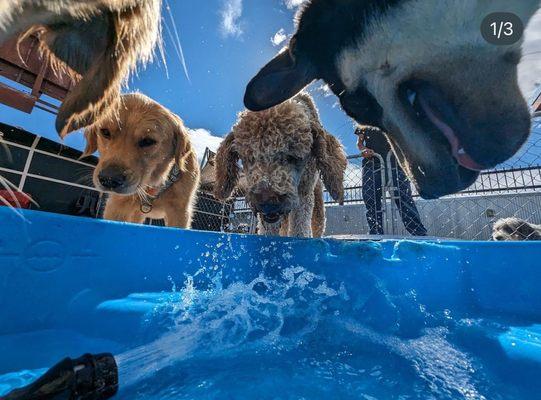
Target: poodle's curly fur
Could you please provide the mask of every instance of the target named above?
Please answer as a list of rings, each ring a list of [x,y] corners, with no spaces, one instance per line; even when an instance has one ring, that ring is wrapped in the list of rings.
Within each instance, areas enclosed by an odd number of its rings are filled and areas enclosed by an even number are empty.
[[[224,140],[218,150],[216,158],[216,173],[215,196],[223,200],[230,196],[238,182],[240,170],[239,159],[247,180],[247,200],[256,211],[255,193],[264,186],[282,200],[280,205],[284,215],[277,223],[269,223],[260,215],[259,232],[263,234],[280,234],[304,237],[321,236],[325,228],[325,219],[322,188],[320,184],[320,177],[332,197],[341,203],[343,199],[343,182],[347,161],[346,156],[340,143],[322,127],[316,107],[309,94],[301,93],[294,98],[267,110],[260,112],[244,111],[240,113],[231,133]]]

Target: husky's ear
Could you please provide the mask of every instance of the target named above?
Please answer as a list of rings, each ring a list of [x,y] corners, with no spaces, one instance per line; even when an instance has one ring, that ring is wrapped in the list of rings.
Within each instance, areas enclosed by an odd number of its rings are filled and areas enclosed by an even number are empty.
[[[309,60],[305,56],[297,55],[295,51],[295,38],[293,38],[289,47],[284,50],[265,66],[260,71],[249,83],[246,89],[244,99],[244,103],[247,108],[252,111],[261,111],[281,103],[286,100],[292,97],[318,77],[315,69]]]

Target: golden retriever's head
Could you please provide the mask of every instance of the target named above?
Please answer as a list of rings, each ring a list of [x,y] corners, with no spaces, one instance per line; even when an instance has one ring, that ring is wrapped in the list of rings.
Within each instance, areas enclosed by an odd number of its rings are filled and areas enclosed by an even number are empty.
[[[239,173],[238,161],[241,160],[247,183],[246,198],[256,212],[261,213],[267,222],[277,222],[280,216],[288,213],[299,205],[300,195],[313,191],[317,170],[321,172],[325,184],[334,198],[341,199],[343,195],[343,176],[346,164],[346,159],[340,144],[330,135],[322,129],[312,102],[305,94],[262,112],[245,111],[241,113],[232,133],[228,135],[218,150],[216,158],[216,178],[215,195],[223,199],[229,197],[237,184]]]
[[[86,130],[87,148],[84,155],[88,155],[98,150],[100,154],[99,162],[94,172],[93,178],[95,186],[101,190],[126,195],[130,195],[141,189],[159,186],[167,177],[170,170],[176,161],[179,165],[181,171],[185,171],[185,159],[192,151],[188,136],[180,118],[162,106],[142,94],[128,94],[121,97],[119,108],[115,115],[107,118]]]

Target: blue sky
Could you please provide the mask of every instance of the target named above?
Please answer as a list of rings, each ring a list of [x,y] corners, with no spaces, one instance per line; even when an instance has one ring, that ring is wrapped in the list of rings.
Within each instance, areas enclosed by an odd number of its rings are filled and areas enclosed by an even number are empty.
[[[167,69],[158,53],[154,63],[148,66],[131,79],[127,91],[138,90],[153,98],[178,114],[192,130],[192,136],[200,152],[208,142],[215,148],[219,140],[213,140],[212,135],[221,137],[227,134],[235,121],[237,113],[243,109],[242,100],[246,84],[257,71],[279,51],[294,30],[294,15],[302,0],[164,0],[163,18],[165,22],[163,32]],[[322,82],[316,82],[309,88],[319,107],[323,123],[327,129],[341,140],[348,154],[357,153],[352,121],[340,110],[335,96],[327,92]],[[54,116],[37,109],[30,115],[0,105],[0,115],[3,122],[24,128],[32,132],[55,140],[59,140],[54,128]],[[541,13],[531,23],[526,36],[525,53],[530,54],[521,65],[521,85],[526,93],[531,92],[532,83],[541,77],[541,63],[536,55],[541,49]],[[63,143],[81,149],[84,145],[82,134],[76,133],[69,136]],[[175,37],[175,27],[178,33],[189,77],[185,73],[176,41],[171,39],[169,32]],[[171,23],[168,5],[175,25]]]
[[[236,118],[236,114],[243,109],[242,99],[247,82],[259,69],[276,54],[285,42],[278,43],[294,30],[293,20],[296,7],[303,0],[169,0],[171,12],[175,22],[186,63],[189,79],[185,75],[181,60],[167,31],[175,32],[166,8],[162,14],[166,25],[163,30],[167,65],[167,71],[159,55],[154,62],[131,79],[128,90],[139,90],[171,109],[183,119],[188,127],[195,129],[201,128],[217,136],[223,136],[228,133]],[[311,91],[318,103],[324,125],[346,145],[348,153],[355,153],[355,141],[351,119],[347,118],[336,104],[336,98],[322,90],[322,82],[315,82]],[[59,141],[54,128],[54,116],[37,109],[30,115],[0,105],[0,113],[3,122],[24,128],[32,132]],[[81,133],[74,133],[66,139],[65,144],[81,149],[84,145]],[[200,130],[195,133],[205,135],[204,131]]]

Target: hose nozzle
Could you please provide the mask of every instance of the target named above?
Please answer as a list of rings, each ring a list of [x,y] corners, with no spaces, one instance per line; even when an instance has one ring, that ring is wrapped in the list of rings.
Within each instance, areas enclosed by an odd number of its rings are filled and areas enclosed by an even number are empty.
[[[25,387],[14,390],[4,397],[0,397],[0,400],[102,400],[109,399],[118,392],[118,371],[115,359],[111,354],[105,353],[96,355],[86,354],[76,359],[66,358],[51,368],[37,380]]]

